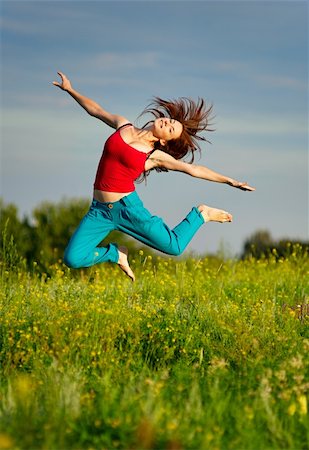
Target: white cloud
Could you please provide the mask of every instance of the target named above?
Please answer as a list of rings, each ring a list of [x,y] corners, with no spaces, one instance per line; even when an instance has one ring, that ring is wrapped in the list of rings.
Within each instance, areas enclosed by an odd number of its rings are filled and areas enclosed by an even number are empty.
[[[225,61],[220,61],[214,62],[213,67],[215,70],[222,74],[233,75],[234,77],[250,79],[255,82],[269,88],[282,88],[302,90],[308,90],[308,84],[307,80],[300,77],[297,78],[283,73],[278,74],[274,73],[275,69],[271,70],[271,65],[267,65],[263,64],[257,67],[255,62],[250,61],[246,62],[238,60],[227,60]],[[273,74],[268,71],[273,70]],[[305,67],[304,72],[305,74]]]
[[[308,88],[308,83],[305,81],[291,77],[286,76],[266,75],[256,75],[255,78],[257,81],[269,87],[276,88],[287,88],[303,90],[307,90]]]
[[[106,52],[100,53],[96,55],[92,58],[92,66],[99,68],[104,68],[104,70],[116,71],[135,68],[148,68],[153,69],[157,67],[159,63],[159,53],[154,51],[141,51],[139,52]]]
[[[234,117],[229,117],[222,115],[220,117],[220,128],[219,126],[220,133],[248,135],[285,135],[290,135],[301,134],[306,135],[308,128],[304,115],[298,117],[294,114],[293,116],[280,116],[274,117],[273,115],[261,114],[252,114],[249,116],[236,118]]]
[[[7,18],[6,19],[2,18],[1,23],[1,25],[2,31],[6,31],[11,32],[25,34],[35,34],[36,30],[32,23],[30,26],[30,24],[17,19]]]
[[[221,72],[226,73],[224,72],[232,73],[230,72],[237,73],[242,73],[247,72],[250,68],[250,64],[246,62],[242,61],[234,60],[227,61],[229,60],[224,60],[226,61],[218,61],[213,63],[213,68],[218,71]]]

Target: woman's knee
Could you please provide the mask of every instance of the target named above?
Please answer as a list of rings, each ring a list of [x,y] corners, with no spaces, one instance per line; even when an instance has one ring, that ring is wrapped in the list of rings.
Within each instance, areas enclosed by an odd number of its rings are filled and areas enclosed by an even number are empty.
[[[170,245],[169,247],[164,250],[164,252],[172,256],[178,256],[182,254],[183,253],[183,249],[177,244],[173,244],[175,245]]]
[[[63,260],[66,266],[67,266],[70,268],[77,269],[82,267],[82,263],[80,259],[77,254],[71,251],[69,250],[71,249],[66,249],[65,251]]]
[[[183,250],[177,249],[173,249],[169,254],[173,256],[180,256],[183,252]]]

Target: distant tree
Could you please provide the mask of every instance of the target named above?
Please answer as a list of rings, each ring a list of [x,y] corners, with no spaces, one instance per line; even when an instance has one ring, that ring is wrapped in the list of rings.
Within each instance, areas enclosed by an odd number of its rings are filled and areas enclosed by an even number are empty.
[[[89,199],[63,199],[59,203],[43,202],[36,207],[33,211],[30,219],[26,217],[21,221],[18,215],[18,210],[16,206],[12,204],[5,205],[2,199],[0,199],[0,224],[1,228],[0,239],[0,253],[1,259],[8,259],[25,258],[29,265],[34,261],[38,264],[39,269],[47,271],[49,266],[62,258],[65,249],[72,235],[87,211],[89,207]],[[124,245],[128,247],[131,257],[135,257],[140,249],[145,247],[143,245],[122,233],[113,230],[100,245],[105,245],[109,242],[116,242],[120,245]],[[153,253],[148,247],[146,253]]]
[[[89,207],[89,201],[84,199],[65,199],[58,203],[43,202],[33,211],[34,225],[34,235],[35,239],[33,240],[34,252],[38,261],[49,262],[56,261],[63,256],[64,251],[72,235],[79,224],[80,221],[87,211]],[[120,244],[128,247],[131,254],[136,252],[141,245],[122,233],[113,231],[101,244],[102,245],[114,241]]]
[[[13,258],[12,251],[20,256],[25,258],[31,247],[31,228],[26,217],[22,221],[19,216],[17,207],[13,204],[5,204],[3,200],[0,197],[0,256],[1,260],[7,262]]]
[[[258,230],[247,239],[244,243],[243,252],[242,257],[252,256],[255,257],[259,257],[273,244],[273,240],[269,231],[265,230]]]
[[[273,254],[278,258],[282,257],[286,258],[293,254],[297,254],[299,257],[300,255],[304,256],[309,254],[309,242],[302,241],[296,240],[283,239],[276,242],[274,247],[272,250],[272,254]]]
[[[284,239],[277,241],[273,240],[269,231],[265,230],[258,230],[245,241],[243,247],[242,258],[253,257],[258,258],[267,258],[271,255],[277,258],[283,257],[287,257],[291,254],[297,250],[298,254],[305,254],[309,249],[309,243],[301,241],[294,240]]]
[[[62,257],[63,252],[70,238],[81,219],[89,207],[89,201],[84,199],[64,199],[57,203],[47,202],[43,202],[36,207],[32,213],[33,220],[32,237],[32,252],[31,259],[35,259],[38,262],[46,262],[50,263]]]

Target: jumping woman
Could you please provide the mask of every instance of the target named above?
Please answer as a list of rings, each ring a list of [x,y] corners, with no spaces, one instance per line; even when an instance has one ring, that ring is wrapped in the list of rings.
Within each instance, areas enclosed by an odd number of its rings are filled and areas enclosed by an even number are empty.
[[[186,217],[174,229],[170,229],[161,218],[151,215],[144,207],[135,190],[134,182],[139,178],[146,177],[151,170],[178,171],[200,179],[227,184],[245,191],[255,190],[247,184],[215,172],[206,167],[192,164],[195,150],[200,150],[198,140],[207,140],[197,134],[203,131],[208,131],[211,107],[206,108],[204,100],[199,99],[197,103],[187,98],[168,101],[155,97],[154,101],[143,112],[152,115],[153,119],[140,129],[131,124],[125,117],[108,112],[92,100],[82,95],[73,88],[68,78],[63,73],[58,72],[62,82],[53,81],[54,85],[67,92],[91,115],[116,130],[107,140],[98,167],[94,184],[93,200],[89,210],[73,235],[65,251],[64,258],[66,265],[72,268],[88,267],[101,262],[115,262],[134,282],[135,276],[128,263],[128,251],[125,247],[112,243],[105,247],[98,247],[101,241],[113,230],[118,230],[127,234],[155,249],[170,255],[180,255],[203,223],[212,221],[224,223],[232,221],[232,215],[225,211],[204,205],[193,207]],[[191,153],[190,163],[180,160]]]

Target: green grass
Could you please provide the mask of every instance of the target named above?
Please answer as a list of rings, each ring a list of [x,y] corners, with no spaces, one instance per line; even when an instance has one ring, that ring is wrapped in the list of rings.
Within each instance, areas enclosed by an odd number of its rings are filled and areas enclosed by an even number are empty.
[[[139,260],[132,263],[138,281],[133,285],[116,266],[103,265],[84,272],[76,272],[66,269],[59,263],[50,268],[48,275],[26,270],[21,263],[8,269],[2,264],[1,278],[0,393],[0,449],[7,449],[189,449],[224,449],[250,450],[283,449],[304,450],[308,448],[308,416],[307,412],[309,336],[307,315],[304,306],[308,298],[308,258],[299,255],[296,248],[288,259],[271,258],[267,260],[223,261],[214,258],[158,259],[141,254]]]

